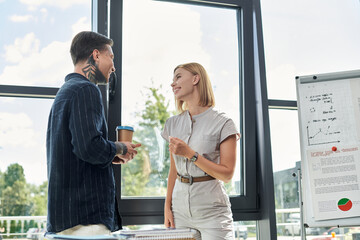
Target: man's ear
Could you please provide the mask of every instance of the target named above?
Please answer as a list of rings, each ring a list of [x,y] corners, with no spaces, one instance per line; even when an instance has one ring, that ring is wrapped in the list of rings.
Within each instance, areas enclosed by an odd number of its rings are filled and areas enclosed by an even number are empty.
[[[193,85],[197,85],[200,79],[199,75],[197,74],[195,75],[194,76],[193,81]]]
[[[96,49],[94,49],[92,53],[93,60],[95,61],[99,60],[100,51]]]

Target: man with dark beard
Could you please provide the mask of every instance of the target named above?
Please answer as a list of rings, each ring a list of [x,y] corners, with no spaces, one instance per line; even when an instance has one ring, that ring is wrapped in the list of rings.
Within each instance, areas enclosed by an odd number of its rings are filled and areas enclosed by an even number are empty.
[[[113,59],[114,55],[112,49],[113,41],[98,33],[86,31],[78,33],[73,39],[70,50],[71,55],[74,65],[74,72],[65,77],[65,82],[58,92],[51,109],[48,122],[47,137],[48,208],[47,231],[51,233],[70,235],[103,235],[119,229],[120,218],[115,206],[115,185],[112,164],[122,164],[132,159],[138,152],[134,149],[141,145],[128,142],[114,142],[107,140],[108,131],[100,91],[97,85],[107,83],[111,73],[115,71]]]

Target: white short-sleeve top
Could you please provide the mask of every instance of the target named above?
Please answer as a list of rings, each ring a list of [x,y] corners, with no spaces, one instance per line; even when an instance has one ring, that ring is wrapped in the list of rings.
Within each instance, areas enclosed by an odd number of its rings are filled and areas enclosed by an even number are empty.
[[[228,137],[235,134],[238,138],[240,135],[232,119],[231,119],[224,114],[217,111],[212,108],[210,108],[202,113],[191,117],[188,111],[186,111],[180,114],[169,118],[166,122],[161,136],[167,141],[169,141],[169,136],[179,138],[189,145],[192,149],[210,161],[219,164],[220,162],[220,144]],[[193,163],[189,161],[184,157],[173,154],[177,171],[180,175],[197,177],[206,175],[207,174]]]

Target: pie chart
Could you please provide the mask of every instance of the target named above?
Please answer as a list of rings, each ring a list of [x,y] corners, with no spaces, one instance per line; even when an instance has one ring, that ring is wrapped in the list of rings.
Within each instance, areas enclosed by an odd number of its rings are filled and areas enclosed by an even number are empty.
[[[342,211],[349,211],[352,207],[352,203],[350,199],[346,198],[343,198],[339,200],[338,203],[338,208]]]

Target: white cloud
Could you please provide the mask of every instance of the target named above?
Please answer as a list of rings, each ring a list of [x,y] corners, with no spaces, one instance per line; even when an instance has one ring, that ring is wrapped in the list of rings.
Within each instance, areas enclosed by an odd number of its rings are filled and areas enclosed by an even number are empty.
[[[46,157],[45,152],[46,152],[44,144],[45,142],[45,138],[43,134],[35,131],[33,121],[30,116],[25,113],[14,113],[0,112],[0,158],[1,156],[0,167],[1,171],[5,171],[10,164],[17,163],[23,166],[26,178],[30,183],[39,184],[46,180]]]
[[[44,22],[47,18],[48,14],[48,10],[46,8],[42,8],[39,10],[42,15],[42,19]]]
[[[6,61],[13,63],[15,63],[19,62],[26,57],[30,56],[35,53],[39,51],[40,40],[36,38],[34,33],[29,33],[23,38],[16,38],[14,44],[12,45],[7,45],[3,48],[5,48],[5,57]]]
[[[45,0],[20,0],[20,2],[26,5],[27,5],[29,10],[34,10],[41,6],[48,6],[57,7],[63,9],[69,8],[70,7],[74,5],[79,5],[83,4],[87,5],[91,4],[89,0],[51,0],[53,1]]]
[[[87,17],[81,17],[76,23],[72,25],[72,36],[74,36],[78,33],[82,31],[90,31],[91,29],[91,24]]]
[[[19,38],[15,39],[14,43],[5,47],[5,59],[12,63],[16,63],[16,65],[6,65],[0,76],[0,84],[27,85],[61,86],[64,78],[67,74],[73,71],[73,66],[69,52],[71,41],[71,39],[65,42],[55,41],[41,49],[39,48],[40,40],[36,37],[34,33],[29,33],[23,38]],[[86,18],[80,18],[72,27],[72,31],[76,31],[89,30],[90,24]]]
[[[10,146],[17,146],[30,147],[35,145],[31,139],[34,139],[35,133],[32,128],[33,124],[31,118],[27,114],[23,113],[18,113],[14,114],[12,113],[0,112],[0,146],[3,148]]]
[[[33,8],[28,9],[34,12],[37,11],[39,12],[38,16],[29,14],[25,15],[16,15],[16,14],[9,16],[9,20],[13,22],[19,23],[32,22],[30,21],[37,22],[40,18],[42,22],[45,22],[47,20],[48,14],[48,10],[44,7],[40,9],[34,8]]]
[[[70,42],[62,42],[54,41],[39,51],[34,52],[29,56],[20,60],[17,65],[9,66],[11,65],[6,66],[3,72],[0,76],[0,83],[3,84],[28,85],[37,85],[52,86],[56,85],[59,86],[63,81],[65,75],[73,70],[73,65],[72,67],[69,51]]]
[[[37,19],[32,15],[13,15],[9,17],[10,21],[15,22],[23,22],[36,21]]]

